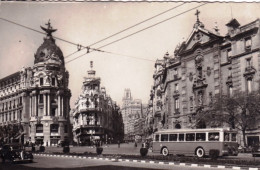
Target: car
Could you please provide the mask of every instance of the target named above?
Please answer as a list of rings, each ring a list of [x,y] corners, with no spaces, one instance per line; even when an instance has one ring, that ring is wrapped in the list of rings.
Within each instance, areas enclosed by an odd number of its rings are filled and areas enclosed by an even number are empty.
[[[260,149],[259,145],[256,145],[252,147],[252,156],[255,157],[260,156]]]
[[[23,147],[22,145],[18,144],[5,144],[0,151],[0,157],[2,158],[2,162],[5,163],[6,160],[13,162],[22,162],[26,161],[29,162],[33,162],[33,155],[30,151],[26,151]]]

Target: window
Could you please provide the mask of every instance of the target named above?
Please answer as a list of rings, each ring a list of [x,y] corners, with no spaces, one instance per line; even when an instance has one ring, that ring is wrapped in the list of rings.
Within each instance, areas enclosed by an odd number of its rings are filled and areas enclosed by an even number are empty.
[[[209,139],[207,140],[212,141],[219,141],[219,133],[215,132],[217,133],[209,133]]]
[[[236,133],[231,133],[231,141],[236,141]]]
[[[178,76],[178,72],[177,68],[175,68],[173,74],[174,74],[174,78],[177,78]]]
[[[232,67],[229,67],[228,70],[228,76],[229,78],[232,77]]]
[[[13,113],[13,120],[15,120],[15,110]]]
[[[20,110],[19,113],[19,119],[22,119],[22,110]]]
[[[229,96],[232,96],[233,92],[233,87],[232,86],[228,86],[228,92]]]
[[[179,141],[184,141],[184,134],[179,134]]]
[[[50,128],[50,132],[53,133],[58,133],[59,125],[57,124],[51,124]]]
[[[187,133],[186,136],[186,141],[195,141],[195,133]]]
[[[245,50],[247,50],[251,49],[252,42],[251,37],[247,37],[246,39],[245,37]]]
[[[64,133],[68,133],[68,125],[65,125],[64,128]]]
[[[55,78],[52,78],[52,86],[55,86]]]
[[[246,67],[250,67],[251,65],[251,58],[247,58],[246,61]]]
[[[56,108],[52,108],[51,112],[51,116],[55,116],[56,112]]]
[[[43,133],[43,124],[37,124],[36,127],[36,133]]]
[[[196,133],[196,141],[205,141],[206,139],[206,134],[204,133]]]
[[[161,141],[168,141],[168,134],[162,134],[161,137]]]
[[[40,94],[39,103],[43,103],[43,94]]]
[[[175,106],[174,104],[175,108],[175,111],[178,111],[180,107],[179,98],[175,98]]]
[[[159,135],[158,133],[155,137],[155,141],[159,141]]]
[[[169,141],[177,141],[177,134],[169,134]]]
[[[227,49],[227,61],[229,61],[232,55],[232,53],[231,49]]]
[[[43,78],[40,78],[40,85],[43,85]]]
[[[175,86],[175,91],[177,92],[179,90],[178,85],[178,83],[176,83]]]
[[[11,121],[11,111],[9,114],[9,121]]]

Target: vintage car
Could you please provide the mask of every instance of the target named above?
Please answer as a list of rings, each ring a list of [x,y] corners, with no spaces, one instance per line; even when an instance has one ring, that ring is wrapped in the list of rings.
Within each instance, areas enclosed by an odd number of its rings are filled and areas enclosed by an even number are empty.
[[[0,156],[2,160],[3,164],[6,160],[13,162],[17,162],[24,161],[33,162],[33,156],[31,152],[25,150],[21,145],[17,144],[5,144],[0,151]]]
[[[252,155],[253,157],[257,157],[260,156],[260,149],[259,145],[256,145],[252,147]]]

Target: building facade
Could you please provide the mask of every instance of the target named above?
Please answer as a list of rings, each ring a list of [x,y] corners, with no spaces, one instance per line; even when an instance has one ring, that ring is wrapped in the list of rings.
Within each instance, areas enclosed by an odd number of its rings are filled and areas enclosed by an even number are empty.
[[[0,125],[4,128],[8,127],[9,129],[18,124],[24,137],[24,142],[29,141],[36,143],[42,144],[46,146],[51,145],[55,145],[60,141],[69,140],[69,131],[70,121],[69,123],[70,100],[71,94],[68,88],[69,78],[69,73],[66,71],[64,63],[64,58],[61,50],[55,43],[52,33],[57,31],[51,27],[50,23],[47,23],[47,28],[41,27],[46,33],[46,36],[42,45],[37,50],[34,57],[34,66],[25,68],[20,71],[15,73],[0,80]]]
[[[75,107],[72,111],[74,123],[73,122],[73,127],[74,141],[79,144],[86,145],[84,144],[91,145],[94,141],[99,140],[108,143],[119,140],[122,140],[123,136],[123,123],[122,116],[120,112],[120,109],[107,93],[105,87],[100,87],[101,79],[95,76],[96,71],[92,69],[93,65],[91,61],[91,70],[88,71],[88,76],[84,78],[82,89],[82,92],[78,98],[75,103]]]
[[[217,27],[212,30],[206,29],[204,25],[199,19],[197,14],[197,20],[194,25],[193,29],[188,39],[176,47],[173,54],[166,53],[162,60],[157,60],[155,64],[154,83],[151,93],[151,101],[153,110],[152,115],[153,127],[153,131],[161,129],[199,128],[206,128],[205,123],[195,124],[195,116],[197,112],[208,107],[213,101],[215,96],[224,95],[231,95],[238,91],[251,92],[259,89],[260,72],[260,32],[259,28],[260,24],[260,20],[258,19],[240,27],[238,20],[232,19],[227,25],[227,34],[221,36]],[[247,140],[257,137],[259,142],[260,131],[258,129],[253,131],[247,132]]]
[[[136,133],[138,132],[135,130],[139,129],[134,127],[136,123],[137,124],[139,124],[139,118],[140,119],[142,119],[143,115],[142,105],[142,101],[139,99],[134,99],[132,98],[130,89],[125,89],[123,98],[122,103],[123,103],[122,105],[121,112],[123,117],[124,127],[125,140],[133,140],[136,138],[140,138],[140,132]]]

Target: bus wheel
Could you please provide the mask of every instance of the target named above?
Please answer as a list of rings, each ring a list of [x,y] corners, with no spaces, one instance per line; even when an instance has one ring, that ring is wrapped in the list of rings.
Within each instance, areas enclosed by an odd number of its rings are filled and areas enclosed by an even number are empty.
[[[197,157],[201,158],[205,156],[205,152],[203,148],[197,148],[196,153]]]
[[[168,156],[169,152],[167,148],[165,146],[162,150],[162,155],[164,156]]]

